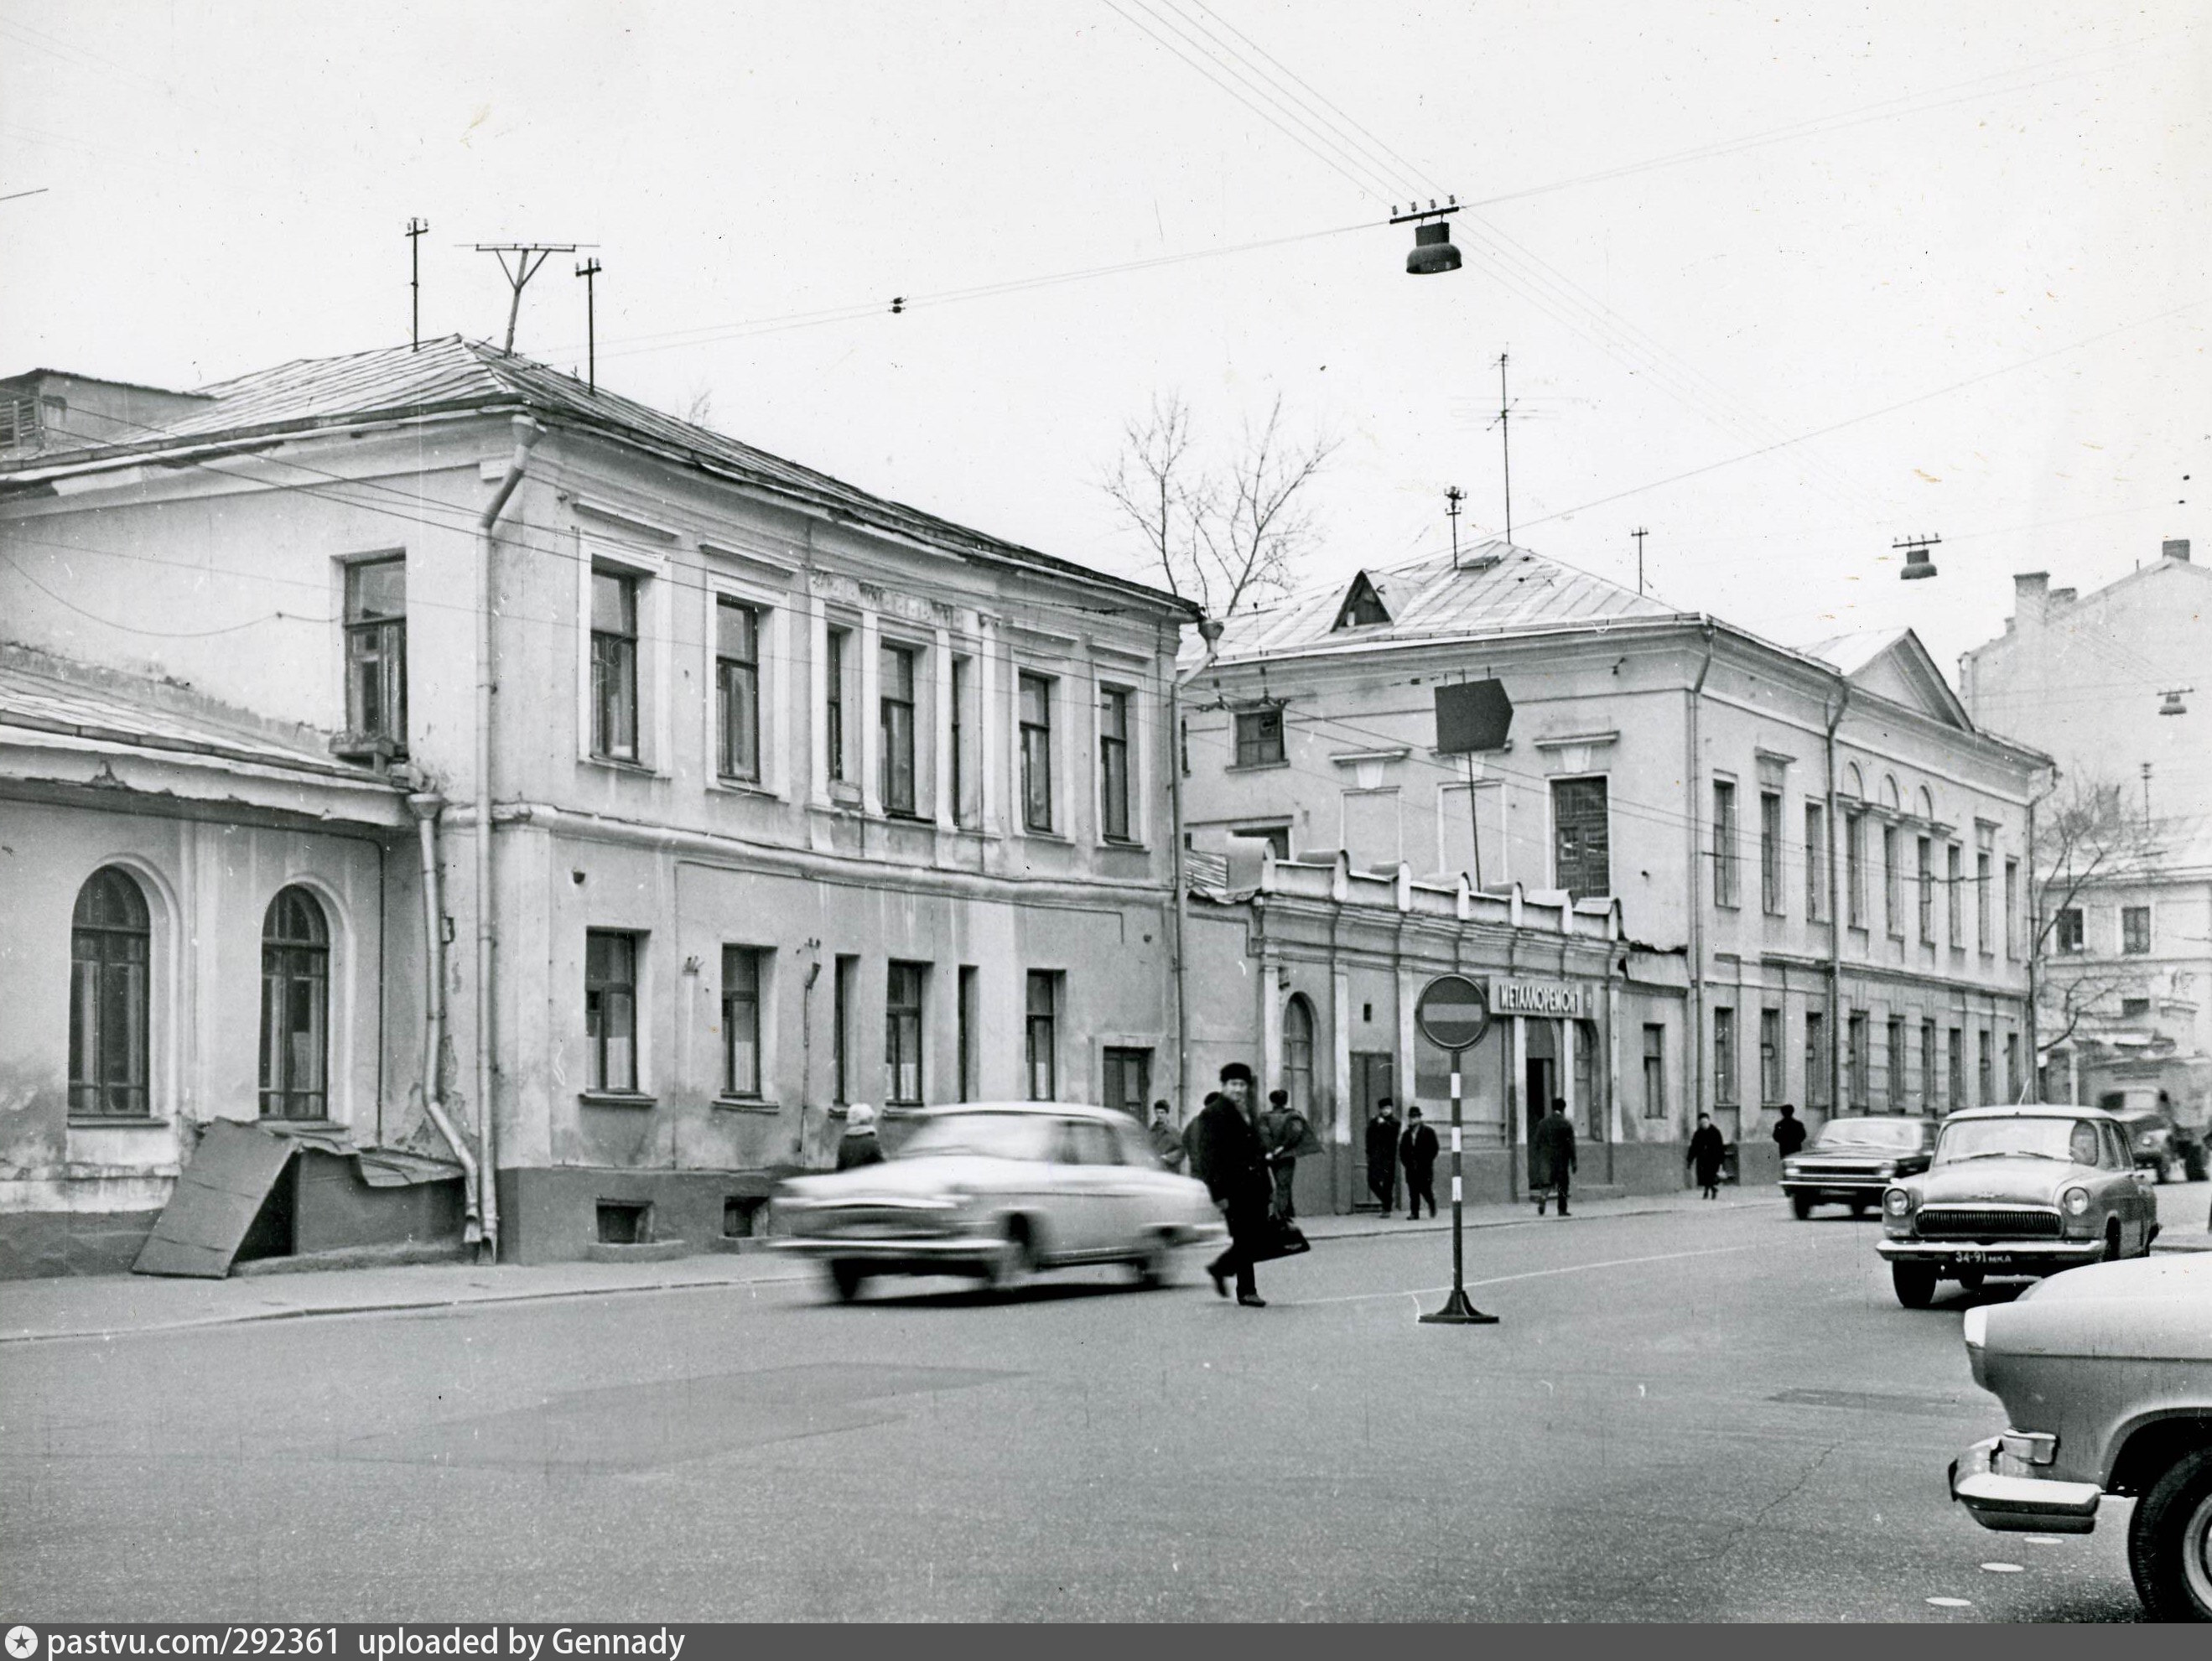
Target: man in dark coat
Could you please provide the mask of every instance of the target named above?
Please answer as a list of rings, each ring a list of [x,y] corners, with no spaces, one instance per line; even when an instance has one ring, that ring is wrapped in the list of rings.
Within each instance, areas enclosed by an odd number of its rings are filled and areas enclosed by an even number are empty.
[[[1148,1134],[1151,1147],[1164,1166],[1172,1171],[1180,1171],[1184,1165],[1186,1154],[1182,1139],[1172,1123],[1170,1104],[1164,1099],[1153,1103],[1152,1116]]]
[[[1273,1189],[1274,1215],[1288,1221],[1296,1216],[1292,1189],[1298,1153],[1308,1134],[1308,1120],[1290,1105],[1289,1092],[1279,1089],[1269,1092],[1267,1110],[1260,1125]]]
[[[1185,1141],[1193,1174],[1206,1183],[1211,1196],[1224,1215],[1231,1241],[1227,1250],[1206,1267],[1218,1294],[1227,1297],[1229,1276],[1236,1278],[1237,1303],[1247,1307],[1264,1307],[1254,1275],[1255,1252],[1263,1245],[1268,1227],[1271,1191],[1265,1147],[1245,1109],[1253,1088],[1252,1071],[1242,1062],[1231,1062],[1221,1070],[1222,1092],[1213,1093],[1187,1129]]]
[[[1539,1215],[1544,1215],[1552,1190],[1556,1188],[1559,1217],[1569,1217],[1570,1177],[1577,1165],[1576,1136],[1571,1120],[1566,1116],[1563,1100],[1554,1099],[1546,1117],[1539,1122],[1532,1139],[1532,1176]]]
[[[1779,1107],[1779,1117],[1771,1131],[1781,1158],[1786,1159],[1799,1153],[1807,1140],[1807,1131],[1804,1123],[1795,1116],[1794,1105],[1784,1104]]]
[[[1694,1165],[1696,1177],[1705,1199],[1717,1199],[1719,1178],[1725,1152],[1725,1145],[1720,1131],[1711,1123],[1708,1115],[1701,1112],[1698,1118],[1698,1128],[1690,1141],[1687,1153],[1688,1162]]]
[[[1431,1218],[1437,1214],[1433,1189],[1434,1170],[1438,1153],[1438,1143],[1435,1132],[1423,1122],[1420,1110],[1416,1106],[1408,1108],[1407,1126],[1400,1143],[1400,1159],[1404,1169],[1408,1196],[1408,1220],[1418,1219],[1422,1201],[1426,1200]]]
[[[1382,1097],[1364,1133],[1368,1186],[1386,1217],[1392,1214],[1395,1197],[1400,1125],[1391,1097]]]

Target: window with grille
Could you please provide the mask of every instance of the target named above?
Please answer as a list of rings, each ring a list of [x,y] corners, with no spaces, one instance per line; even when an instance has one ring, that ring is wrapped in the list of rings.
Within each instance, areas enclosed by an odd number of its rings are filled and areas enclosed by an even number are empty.
[[[1121,689],[1103,688],[1100,696],[1100,787],[1103,837],[1109,841],[1130,840],[1131,795],[1128,733],[1130,692]]]
[[[150,916],[140,884],[127,872],[110,866],[94,873],[79,891],[72,916],[70,1043],[69,1113],[77,1116],[138,1117],[148,1116]]]
[[[1716,780],[1712,787],[1712,821],[1714,879],[1714,899],[1716,905],[1733,907],[1738,904],[1736,790],[1734,782]]]
[[[1042,1101],[1056,1099],[1057,1058],[1057,1035],[1061,976],[1056,971],[1029,970],[1026,977],[1024,1054],[1029,1099]]]
[[[883,809],[888,814],[909,818],[916,815],[916,771],[915,675],[916,652],[906,647],[886,645],[880,648],[878,672],[879,730],[878,791]]]
[[[724,1094],[732,1098],[753,1099],[762,1097],[762,1012],[764,950],[748,946],[725,946],[722,955],[721,1015],[724,1040]]]
[[[350,734],[389,743],[393,755],[405,754],[407,730],[406,674],[406,569],[404,557],[352,563],[345,568],[344,625],[347,668],[347,725]]]
[[[318,1120],[327,1117],[329,931],[321,904],[307,890],[295,885],[279,891],[265,912],[263,934],[259,1112],[264,1118]]]
[[[1552,786],[1555,841],[1555,886],[1566,889],[1575,899],[1610,895],[1608,785],[1604,778],[1555,781]]]
[[[2135,955],[2148,954],[2151,949],[2151,910],[2148,905],[2123,907],[2120,911],[2121,930],[2121,948],[2124,954]]]
[[[885,1064],[885,1101],[896,1105],[920,1105],[923,1099],[922,1034],[926,964],[893,961],[888,965],[886,988]]]
[[[1280,764],[1285,760],[1282,709],[1279,705],[1239,712],[1235,715],[1236,766],[1247,767]]]
[[[760,777],[760,680],[759,660],[760,613],[754,607],[730,599],[718,598],[715,608],[715,663],[719,774],[726,779],[757,782]]]
[[[637,577],[595,569],[592,576],[592,755],[600,758],[635,762],[639,757]]]
[[[638,1089],[636,1045],[637,937],[630,933],[592,930],[586,934],[585,1020],[587,1056],[586,1088],[590,1092],[630,1093]]]
[[[1054,829],[1054,795],[1052,780],[1052,724],[1053,683],[1049,678],[1024,672],[1019,675],[1019,735],[1023,817],[1025,830],[1050,833]]]

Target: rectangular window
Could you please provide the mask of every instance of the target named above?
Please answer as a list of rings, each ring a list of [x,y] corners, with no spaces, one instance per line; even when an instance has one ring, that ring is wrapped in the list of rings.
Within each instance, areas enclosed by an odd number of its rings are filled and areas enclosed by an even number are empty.
[[[1057,1028],[1061,976],[1056,971],[1030,970],[1026,975],[1024,1055],[1029,1099],[1042,1101],[1056,1099]]]
[[[347,727],[352,733],[390,742],[394,755],[405,755],[407,734],[406,670],[406,575],[404,557],[353,563],[345,569],[344,629],[347,666]]]
[[[952,815],[955,824],[966,825],[974,819],[967,803],[967,788],[972,771],[966,753],[966,737],[969,728],[966,713],[971,673],[971,660],[957,657],[951,660],[950,676],[950,728],[951,752],[946,760],[949,768]]]
[[[1052,733],[1051,721],[1054,684],[1049,678],[1024,672],[1018,677],[1020,764],[1024,825],[1030,831],[1051,832],[1054,829],[1054,797],[1052,783]]]
[[[958,1061],[958,1098],[965,1103],[980,1098],[980,999],[979,970],[974,965],[960,965],[957,974],[957,1013]]]
[[[1554,781],[1552,787],[1555,839],[1555,886],[1567,890],[1575,900],[1610,894],[1608,794],[1605,778]]]
[[[2121,950],[2124,955],[2147,955],[2151,951],[2151,911],[2148,905],[2122,907],[2120,910],[2121,931]]]
[[[1829,1104],[1830,1064],[1825,1014],[1808,1011],[1805,1018],[1805,1039],[1806,1098],[1808,1106],[1825,1108]]]
[[[920,1105],[923,1099],[922,1034],[926,964],[893,961],[888,967],[886,986],[885,1071],[884,1100],[890,1104],[908,1106]]]
[[[1901,1017],[1891,1017],[1887,1025],[1886,1092],[1888,1105],[1892,1112],[1903,1112],[1905,1107],[1908,1070],[1906,1021]]]
[[[826,630],[824,676],[826,776],[830,781],[850,782],[844,714],[844,685],[849,630],[834,628]]]
[[[858,957],[842,955],[836,957],[833,967],[830,1044],[832,1074],[832,1101],[844,1105],[853,1100],[850,1092],[854,1080],[851,1064],[851,1019],[859,962]]]
[[[1140,1124],[1147,1120],[1152,1051],[1144,1049],[1109,1047],[1103,1050],[1102,1056],[1103,1080],[1102,1104],[1127,1113]]]
[[[2119,1010],[2120,1018],[2124,1020],[2148,1017],[2150,1013],[2151,999],[2141,996],[2124,996],[2120,999]]]
[[[1997,1104],[1995,1088],[1992,1035],[1989,1029],[1984,1028],[1977,1031],[1978,1051],[1978,1082],[1979,1095],[1977,1105]]]
[[[1864,1112],[1869,1105],[1870,1038],[1868,1017],[1864,1012],[1854,1012],[1848,1016],[1847,1087],[1849,1105],[1855,1110]]]
[[[1760,798],[1760,847],[1763,912],[1777,916],[1784,913],[1783,838],[1783,801],[1779,793],[1762,792]]]
[[[1990,955],[1992,948],[1991,910],[1991,891],[1992,859],[1987,852],[1978,852],[1976,858],[1976,916],[1978,952],[1983,955]]]
[[[1280,764],[1285,760],[1282,711],[1279,705],[1238,713],[1235,716],[1236,766],[1246,767]]]
[[[1648,1119],[1663,1119],[1667,1114],[1665,1088],[1664,1025],[1646,1024],[1643,1028],[1643,1114]]]
[[[1717,1007],[1713,1011],[1713,1094],[1716,1104],[1729,1104],[1737,1102],[1735,1012],[1732,1007]]]
[[[1863,814],[1856,812],[1845,813],[1845,841],[1847,919],[1850,928],[1865,928],[1865,839]]]
[[[636,1058],[636,985],[637,937],[630,933],[587,930],[586,970],[586,1089],[592,1092],[634,1093],[638,1088]]]
[[[2060,953],[2081,954],[2085,947],[2083,912],[2080,907],[2065,907],[2057,913],[2054,923],[2056,947]]]
[[[1948,1033],[1947,1096],[1946,1107],[1954,1110],[1965,1104],[1964,1043],[1962,1030],[1953,1026]]]
[[[2018,952],[2019,884],[2019,861],[2008,858],[2005,862],[2003,905],[2004,952],[2007,961],[2017,960]]]
[[[1735,785],[1731,782],[1716,781],[1712,787],[1712,821],[1714,875],[1714,901],[1717,905],[1733,907],[1738,904]]]
[[[761,1004],[763,951],[748,946],[725,946],[722,954],[721,1010],[725,1060],[723,1092],[728,1098],[754,1100],[761,1097]]]
[[[1887,932],[1893,937],[1903,938],[1901,906],[1899,832],[1893,825],[1884,825],[1881,835],[1883,866],[1884,916]]]
[[[1130,782],[1128,727],[1130,693],[1121,689],[1103,688],[1100,696],[1100,784],[1103,837],[1109,841],[1130,840]]]
[[[1805,831],[1806,916],[1808,921],[1819,921],[1827,915],[1826,877],[1826,814],[1823,806],[1808,803],[1804,815]]]
[[[596,569],[592,573],[592,609],[591,629],[592,717],[591,754],[600,758],[634,761],[639,759],[637,578]]]
[[[879,741],[878,791],[884,812],[893,816],[915,817],[916,811],[916,774],[915,672],[916,652],[905,647],[884,645],[879,650]]]
[[[1962,849],[1954,843],[1947,848],[1948,916],[1948,941],[1952,950],[1964,950],[1962,910],[1963,898]]]
[[[758,612],[753,607],[732,599],[719,598],[716,604],[715,684],[718,732],[718,770],[723,778],[757,782],[760,776],[759,715]]]
[[[1934,1020],[1923,1020],[1921,1025],[1920,1087],[1923,1111],[1935,1112],[1938,1105],[1938,1028]]]
[[[1925,836],[1917,838],[1918,938],[1923,944],[1935,945],[1935,876],[1932,840]]]
[[[2014,1099],[2021,1093],[2021,1078],[2020,1069],[2019,1035],[2008,1031],[2004,1040],[2004,1085],[2007,1100]]]
[[[1783,1014],[1780,1009],[1768,1008],[1760,1011],[1760,1068],[1762,1102],[1771,1104],[1781,1102],[1785,1096]]]

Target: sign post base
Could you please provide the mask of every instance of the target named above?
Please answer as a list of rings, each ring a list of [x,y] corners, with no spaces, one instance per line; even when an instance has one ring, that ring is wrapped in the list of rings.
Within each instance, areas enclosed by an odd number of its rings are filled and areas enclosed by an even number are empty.
[[[1499,1323],[1499,1317],[1478,1311],[1468,1298],[1463,1288],[1455,1287],[1443,1306],[1433,1312],[1421,1315],[1419,1319],[1419,1323],[1472,1324],[1492,1324]]]

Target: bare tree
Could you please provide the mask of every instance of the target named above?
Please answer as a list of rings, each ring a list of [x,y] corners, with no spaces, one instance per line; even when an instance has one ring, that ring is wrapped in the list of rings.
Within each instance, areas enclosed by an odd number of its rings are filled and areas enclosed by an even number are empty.
[[[1125,424],[1123,448],[1101,487],[1146,541],[1149,563],[1171,593],[1196,602],[1210,617],[1224,619],[1284,595],[1292,585],[1298,561],[1316,540],[1316,520],[1303,492],[1338,447],[1335,441],[1322,435],[1300,441],[1285,434],[1279,396],[1259,426],[1247,423],[1239,451],[1227,462],[1207,465],[1195,455],[1192,417],[1179,397],[1156,398],[1147,417]]]
[[[2084,902],[2091,894],[2140,879],[2156,867],[2163,846],[2147,816],[2130,809],[2122,786],[2090,776],[2075,779],[2040,805],[2032,855],[2033,879],[2039,886],[2039,903],[2030,955],[2036,971],[2037,1046],[2046,1052],[2068,1043],[2090,1015],[2136,978],[2139,971],[2118,955],[2087,951],[2083,922]]]

